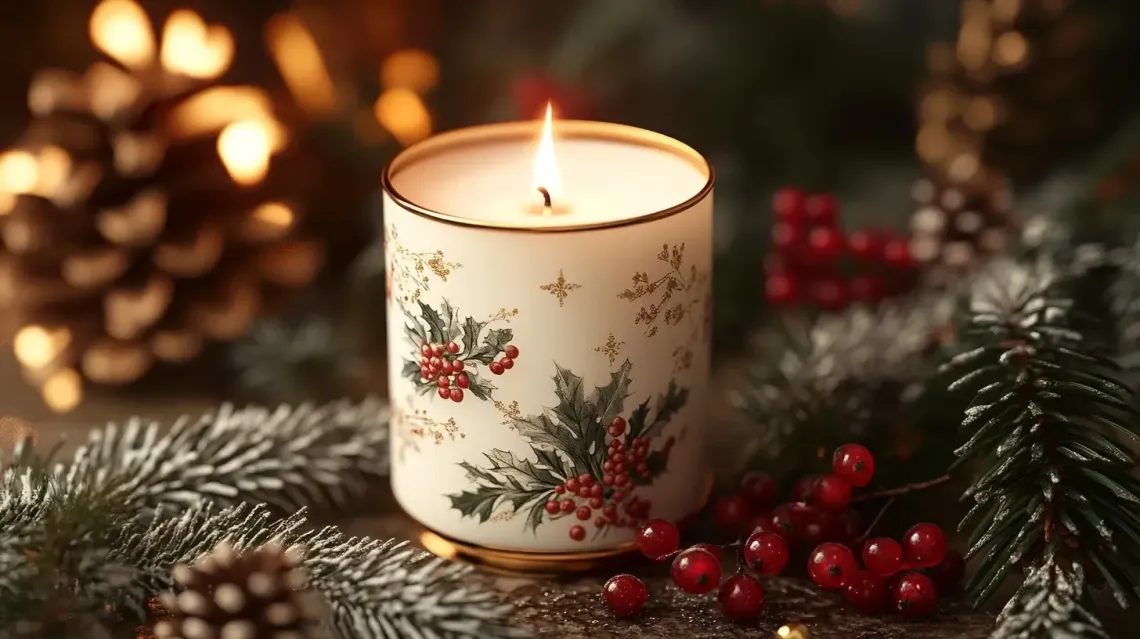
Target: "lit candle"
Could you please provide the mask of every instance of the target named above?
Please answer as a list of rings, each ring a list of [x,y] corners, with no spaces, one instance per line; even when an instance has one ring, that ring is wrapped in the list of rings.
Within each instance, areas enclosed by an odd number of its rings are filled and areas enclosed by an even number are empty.
[[[390,395],[394,410],[392,480],[396,497],[408,513],[433,533],[432,549],[444,544],[514,568],[557,564],[558,556],[622,552],[631,546],[639,523],[655,516],[677,521],[698,510],[706,496],[708,469],[703,453],[709,363],[712,245],[712,170],[696,150],[663,135],[618,124],[554,120],[549,109],[544,121],[481,126],[439,135],[409,148],[391,163],[384,175],[389,308]]]

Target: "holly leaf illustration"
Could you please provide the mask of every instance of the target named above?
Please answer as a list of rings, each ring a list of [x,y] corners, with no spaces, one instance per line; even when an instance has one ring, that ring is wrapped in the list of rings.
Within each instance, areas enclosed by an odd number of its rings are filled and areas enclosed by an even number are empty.
[[[491,329],[483,341],[483,345],[478,349],[469,355],[467,359],[474,360],[486,365],[497,359],[503,351],[505,347],[513,338],[513,329]]]
[[[646,457],[645,462],[649,470],[648,475],[644,476],[634,473],[630,474],[631,479],[635,485],[648,485],[653,483],[657,477],[667,470],[668,458],[659,451],[653,451]]]
[[[585,397],[582,378],[556,364],[556,373],[553,379],[555,383],[555,392],[560,402],[552,410],[562,423],[577,435],[582,436],[582,424],[588,421],[591,415]]]
[[[473,371],[468,371],[469,386],[467,391],[476,397],[482,400],[489,400],[493,392],[497,387],[490,382]]]
[[[492,488],[480,487],[473,491],[466,491],[448,496],[452,508],[459,511],[465,517],[477,517],[481,523],[486,522],[493,513],[503,491],[502,487]]]
[[[538,467],[528,460],[517,457],[512,452],[495,449],[484,455],[490,464],[490,468],[481,468],[466,462],[459,463],[470,480],[477,484],[474,489],[448,496],[453,508],[460,511],[464,516],[477,517],[481,523],[487,521],[498,507],[509,504],[513,512],[517,513],[529,507],[526,526],[533,530],[542,522],[541,513],[536,517],[534,510],[536,506],[544,512],[545,503],[553,492],[553,487],[562,481],[547,470]]]
[[[560,479],[547,470],[538,468],[529,460],[517,457],[511,452],[497,449],[493,449],[490,453],[483,454],[491,464],[489,471],[502,478],[507,483],[518,491],[531,491],[537,488],[551,488],[562,483]]]
[[[418,384],[422,378],[421,377],[421,367],[419,363],[411,360],[405,360],[405,362],[401,372],[402,376]]]
[[[445,337],[447,328],[444,320],[437,311],[422,301],[418,301],[421,311],[421,316],[428,328],[429,341],[437,344],[446,341]]]
[[[671,380],[665,394],[659,396],[656,403],[654,419],[642,436],[651,437],[656,436],[668,423],[679,410],[686,405],[688,397],[688,389],[678,387],[675,382]]]
[[[592,398],[597,417],[597,422],[603,427],[609,424],[612,419],[624,412],[624,401],[629,395],[629,388],[631,381],[629,375],[632,365],[628,358],[618,370],[610,374],[611,378],[609,383],[605,386],[597,387]]]
[[[536,534],[538,526],[542,523],[543,519],[546,514],[545,505],[553,491],[552,489],[549,493],[544,493],[532,503],[528,511],[524,528],[530,530]]]
[[[406,335],[413,346],[417,349],[417,354],[419,348],[423,342],[428,341],[428,337],[426,332],[418,322],[413,322],[411,323],[405,323],[404,330]]]
[[[462,327],[462,341],[464,353],[472,354],[478,342],[479,336],[486,325],[486,323],[476,321],[474,318],[469,316],[465,320]]]
[[[457,311],[453,308],[447,300],[444,300],[442,304],[442,319],[444,323],[443,336],[442,342],[450,341],[460,336],[462,330],[459,324]]]
[[[539,448],[532,449],[539,463],[552,471],[557,476],[562,479],[569,478],[569,473],[565,466],[562,457],[555,452],[551,450]]]
[[[650,399],[645,399],[633,412],[628,420],[629,428],[626,438],[626,444],[629,445],[632,440],[641,435],[648,425],[647,421],[650,410]]]

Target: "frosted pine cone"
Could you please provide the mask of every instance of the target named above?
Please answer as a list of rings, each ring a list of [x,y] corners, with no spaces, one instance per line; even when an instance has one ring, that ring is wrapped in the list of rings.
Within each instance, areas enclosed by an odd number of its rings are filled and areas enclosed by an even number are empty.
[[[321,605],[315,594],[307,590],[307,576],[295,563],[290,553],[275,545],[238,552],[225,542],[190,566],[182,564],[175,567],[172,576],[181,592],[164,594],[159,600],[170,616],[154,626],[157,639],[318,639],[323,636],[319,630]]]

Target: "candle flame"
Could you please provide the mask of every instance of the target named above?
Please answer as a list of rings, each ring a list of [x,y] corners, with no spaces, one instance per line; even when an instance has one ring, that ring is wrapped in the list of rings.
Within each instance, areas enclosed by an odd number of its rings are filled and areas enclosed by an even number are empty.
[[[548,102],[543,129],[535,159],[533,181],[533,188],[537,190],[542,189],[549,194],[551,201],[557,200],[562,194],[561,174],[557,164],[554,151],[553,128],[553,107]]]
[[[271,155],[274,148],[273,131],[265,120],[245,120],[230,124],[219,135],[217,143],[218,152],[229,175],[238,185],[251,186],[260,183],[268,173]]]
[[[227,29],[214,25],[207,25],[197,13],[182,8],[172,13],[165,23],[160,54],[161,65],[166,71],[197,79],[211,79],[221,76],[230,66],[234,53],[234,40]]]
[[[282,14],[271,19],[265,32],[271,55],[289,91],[303,109],[311,114],[322,115],[335,111],[338,107],[335,84],[328,70],[316,40],[298,17],[288,14]]]
[[[89,34],[96,47],[109,56],[128,68],[137,69],[145,68],[153,63],[155,52],[155,40],[146,12],[140,5],[131,0],[104,0],[93,9],[89,23]]]

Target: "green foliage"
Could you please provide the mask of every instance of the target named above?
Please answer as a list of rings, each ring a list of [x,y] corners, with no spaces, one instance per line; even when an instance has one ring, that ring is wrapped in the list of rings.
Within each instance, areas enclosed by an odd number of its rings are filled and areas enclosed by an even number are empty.
[[[1011,602],[1020,632],[1006,631],[1005,637],[1039,637],[1030,630],[1046,624],[1087,624],[1076,567],[1083,566],[1100,574],[1122,606],[1135,600],[1140,590],[1140,481],[1130,473],[1137,461],[1121,441],[1136,441],[1136,414],[1131,405],[1131,391],[1120,381],[1117,367],[1074,327],[1073,297],[1055,268],[1043,262],[1026,266],[1009,262],[990,270],[990,277],[978,282],[971,297],[966,335],[974,341],[973,347],[953,357],[946,367],[959,376],[950,389],[974,394],[961,425],[968,440],[956,451],[960,462],[977,461],[981,467],[966,495],[976,503],[961,525],[973,529],[968,554],[982,559],[968,586],[977,603],[985,603],[1018,566],[1029,565],[1032,577]],[[1060,612],[1070,615],[1068,620],[1040,618]],[[1045,604],[1037,600],[1043,596],[1053,599]]]

